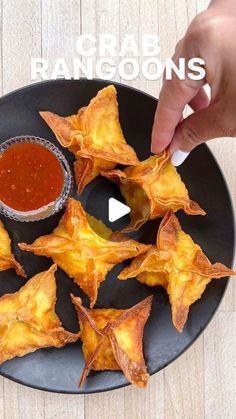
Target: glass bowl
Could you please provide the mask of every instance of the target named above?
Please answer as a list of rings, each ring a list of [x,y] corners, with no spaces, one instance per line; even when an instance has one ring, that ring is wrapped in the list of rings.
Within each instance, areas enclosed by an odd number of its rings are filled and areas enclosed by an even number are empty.
[[[7,217],[16,221],[25,222],[31,222],[40,220],[45,219],[55,214],[60,211],[64,207],[69,196],[72,190],[73,184],[73,178],[70,167],[65,157],[59,149],[53,144],[49,141],[45,139],[38,137],[26,135],[24,136],[18,136],[7,140],[0,144],[0,155],[4,153],[9,147],[15,144],[24,143],[32,143],[41,145],[51,151],[53,155],[57,158],[61,166],[64,178],[64,181],[61,193],[55,201],[48,204],[38,209],[29,211],[21,211],[11,208],[5,204],[0,200],[0,213]]]

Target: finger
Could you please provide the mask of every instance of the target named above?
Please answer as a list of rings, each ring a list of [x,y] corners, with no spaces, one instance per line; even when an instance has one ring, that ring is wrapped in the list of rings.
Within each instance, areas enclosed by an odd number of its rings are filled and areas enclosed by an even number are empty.
[[[176,127],[181,119],[185,105],[189,103],[195,96],[202,84],[202,82],[189,80],[190,79],[183,80],[179,80],[175,74],[171,80],[166,80],[163,85],[160,95],[160,97],[155,116],[152,132],[152,152],[157,154],[161,152],[171,143]]]
[[[177,128],[170,146],[170,151],[172,155],[172,163],[176,165],[176,166],[182,163],[192,149],[193,150],[198,145],[211,139],[225,136],[227,129],[222,128],[229,126],[229,122],[227,122],[225,118],[222,121],[221,113],[215,104],[192,114],[180,123]],[[232,128],[231,132],[233,132]]]
[[[201,87],[194,98],[189,102],[189,105],[193,111],[198,111],[205,108],[209,106],[210,102],[210,100],[203,87]]]
[[[155,115],[154,122],[152,130],[152,152],[158,154],[164,150],[170,143],[173,137],[176,127],[181,120],[183,116],[184,105],[181,109],[175,110],[171,109],[169,105],[163,105],[161,99],[160,100]]]

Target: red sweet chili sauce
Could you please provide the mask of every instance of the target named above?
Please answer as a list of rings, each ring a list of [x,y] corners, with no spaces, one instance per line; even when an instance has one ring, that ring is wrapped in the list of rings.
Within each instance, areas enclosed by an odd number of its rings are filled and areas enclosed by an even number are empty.
[[[0,155],[0,200],[9,207],[16,210],[25,212],[29,211],[36,210],[55,201],[60,195],[63,187],[64,179],[62,168],[60,163],[51,151],[42,145],[33,143],[18,143],[11,146]]]

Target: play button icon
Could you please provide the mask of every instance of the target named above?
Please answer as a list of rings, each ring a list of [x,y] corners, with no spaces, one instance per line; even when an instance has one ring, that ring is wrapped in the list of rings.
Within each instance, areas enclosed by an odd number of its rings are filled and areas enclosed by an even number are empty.
[[[122,195],[121,191],[118,185],[103,177],[98,177],[86,187],[80,198],[82,205],[88,214],[103,222],[112,232],[120,232],[124,234],[129,234],[122,231],[130,225],[132,214],[132,209],[129,204]],[[102,228],[100,223],[95,223],[93,218],[88,217],[88,221],[93,230],[101,237],[107,239],[108,231]],[[148,216],[149,210],[147,207],[146,202],[142,195],[144,190],[136,190],[137,195],[142,197],[142,205],[140,211],[144,208]],[[134,232],[132,237],[138,238],[137,237],[138,232]],[[117,240],[117,236],[114,235],[114,238],[110,238],[110,240]]]
[[[131,212],[131,208],[118,200],[114,198],[109,198],[108,205],[108,217],[109,221],[113,223]]]
[[[104,224],[114,232],[120,232],[129,225],[130,221],[131,209],[126,203],[118,186],[112,182],[103,177],[99,177],[92,182],[83,193],[82,196],[81,202],[87,213],[95,217],[99,220],[103,221]],[[90,225],[96,233],[103,237],[103,231],[92,222]]]

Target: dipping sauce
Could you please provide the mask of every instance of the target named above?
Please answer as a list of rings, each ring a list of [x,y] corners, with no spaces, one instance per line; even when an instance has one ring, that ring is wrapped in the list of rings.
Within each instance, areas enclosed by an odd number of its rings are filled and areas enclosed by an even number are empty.
[[[59,161],[50,150],[40,144],[23,142],[9,146],[0,156],[0,200],[6,205],[13,209],[24,212],[36,210],[53,202],[59,197],[63,189],[64,179],[63,171]]]

